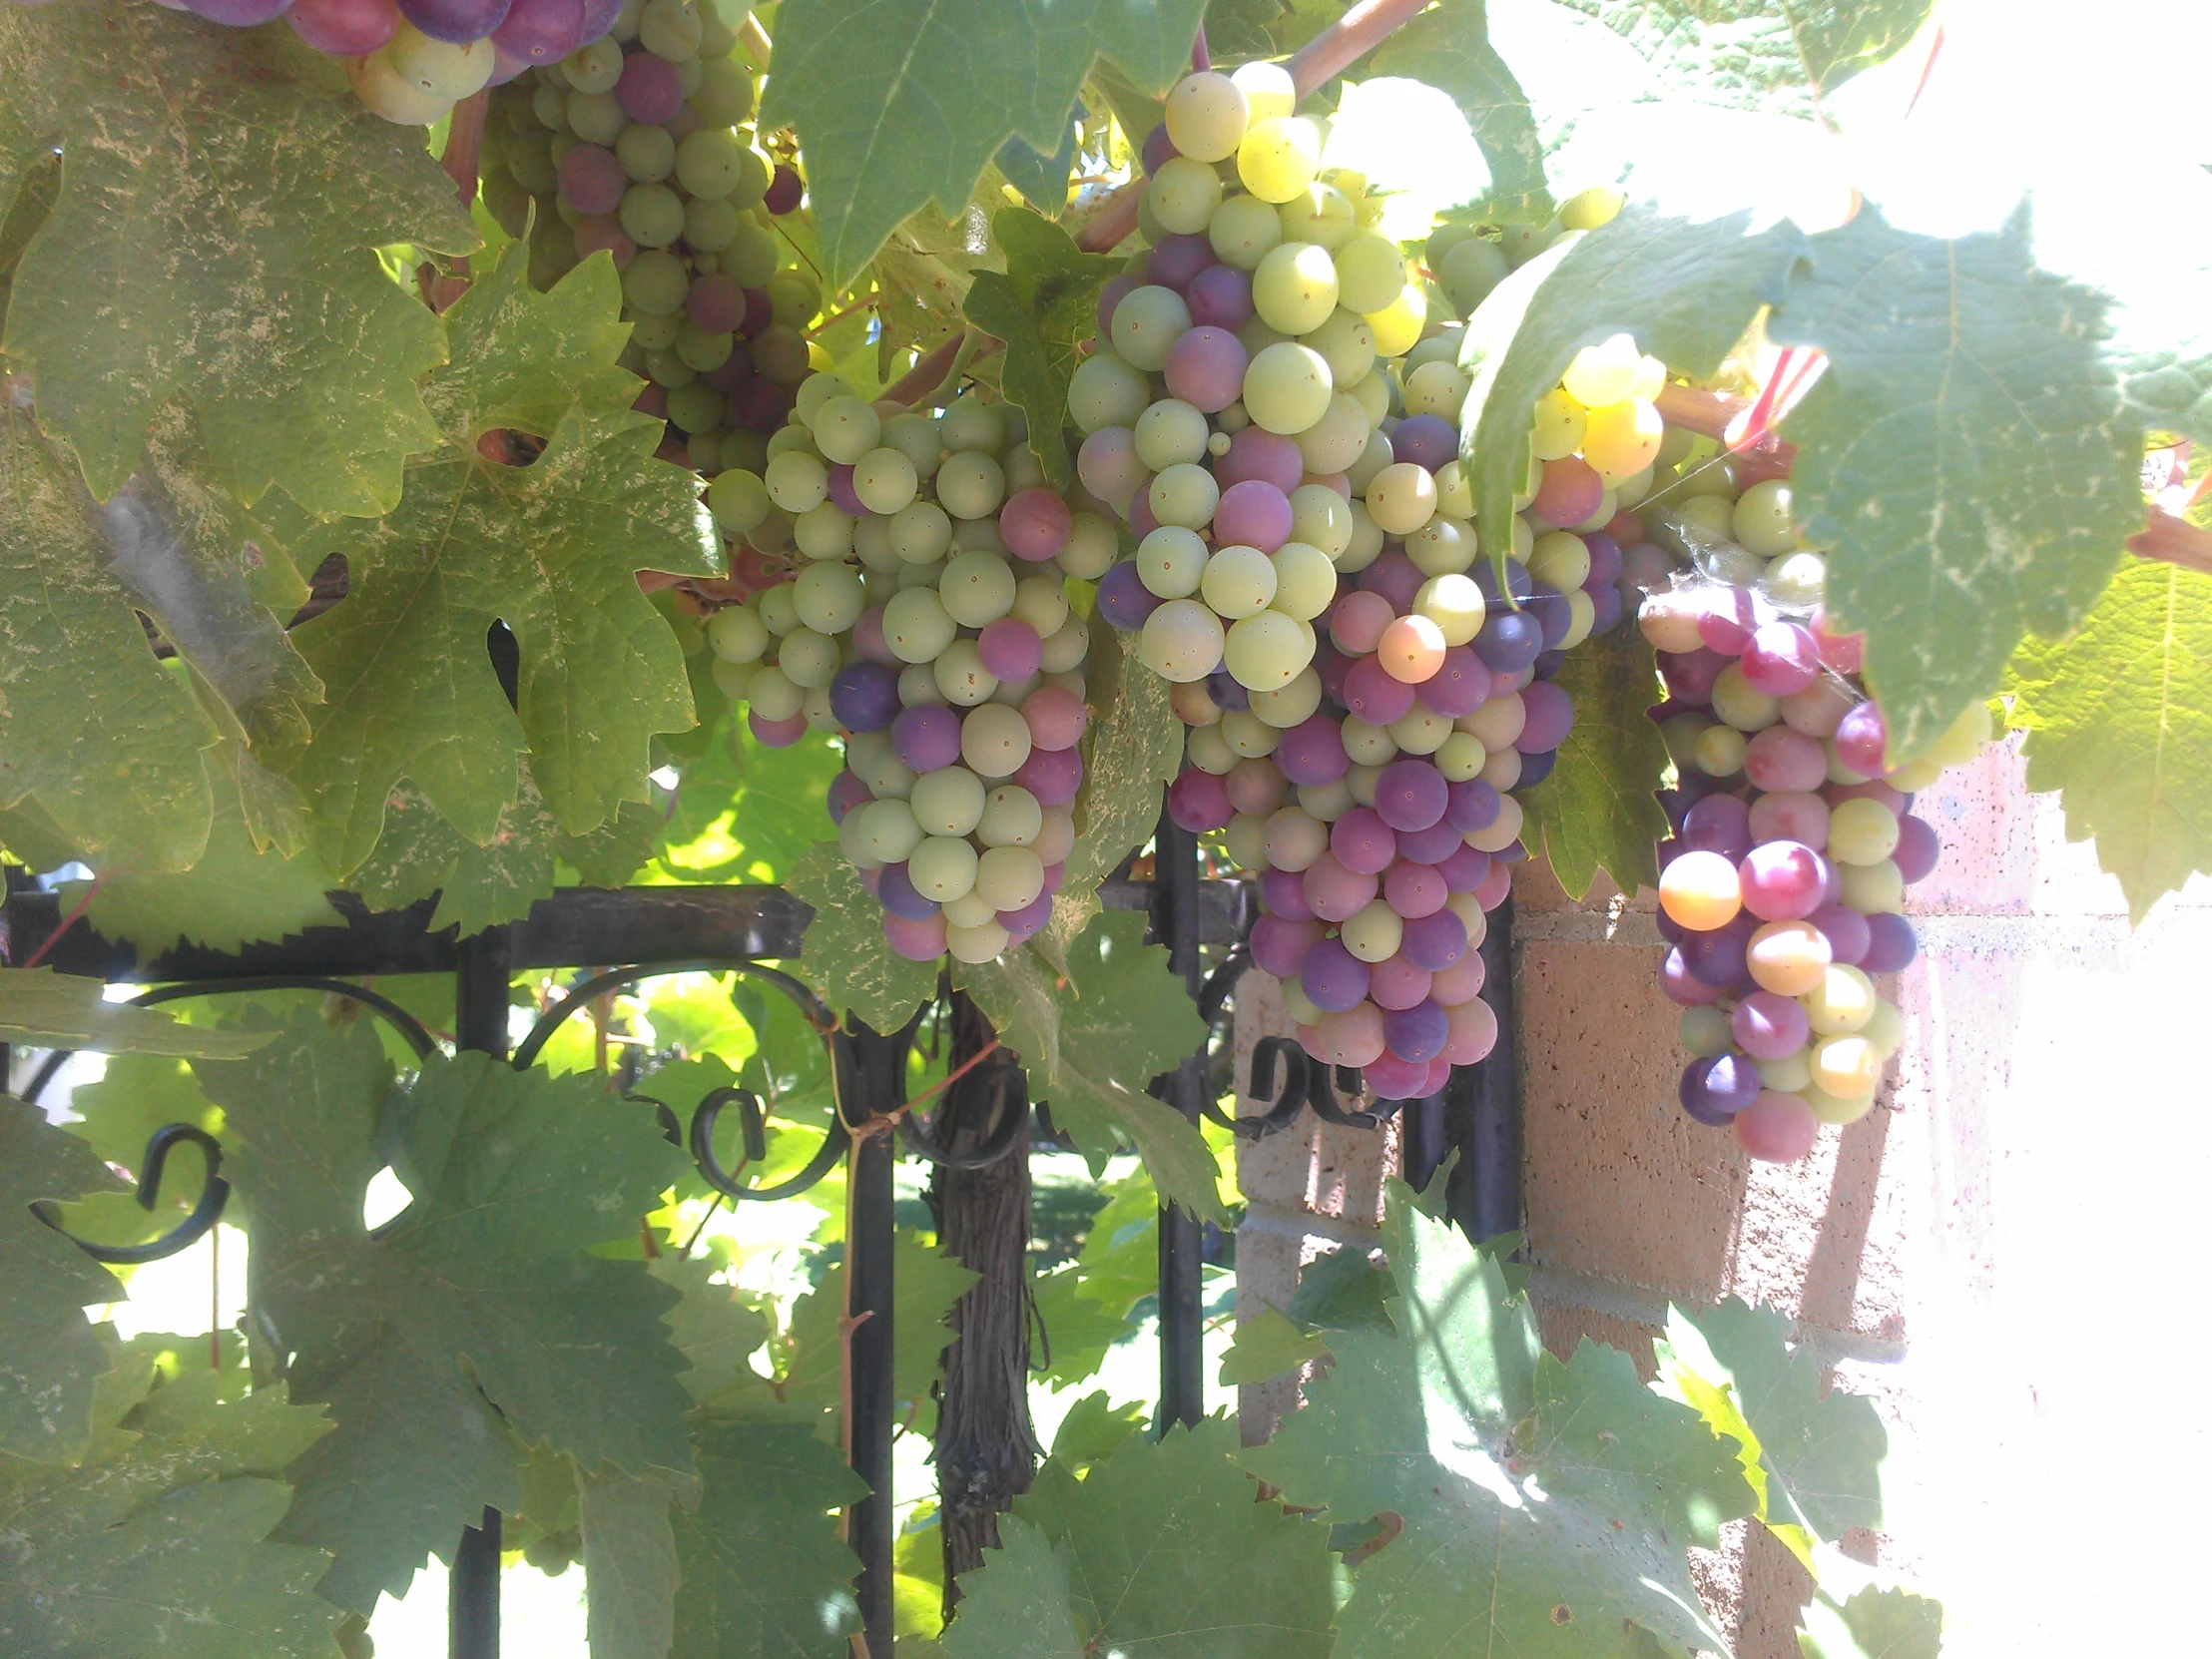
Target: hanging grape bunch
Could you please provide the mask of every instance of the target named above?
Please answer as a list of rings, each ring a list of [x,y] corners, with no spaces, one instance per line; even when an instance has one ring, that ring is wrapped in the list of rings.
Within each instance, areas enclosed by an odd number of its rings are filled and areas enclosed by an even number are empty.
[[[1224,830],[1232,859],[1261,873],[1262,916],[1251,937],[1255,963],[1280,980],[1309,1054],[1361,1069],[1381,1099],[1433,1093],[1454,1064],[1478,1061],[1496,1040],[1476,951],[1518,851],[1520,809],[1504,792],[1542,776],[1572,717],[1565,695],[1537,678],[1539,658],[1583,639],[1601,619],[1578,570],[1554,554],[1543,586],[1513,563],[1508,604],[1476,552],[1471,497],[1455,457],[1467,376],[1456,367],[1457,331],[1430,326],[1428,294],[1400,248],[1378,230],[1382,205],[1357,174],[1322,167],[1322,126],[1295,113],[1293,85],[1280,66],[1260,63],[1180,82],[1145,150],[1144,227],[1152,247],[1101,296],[1101,341],[1071,380],[1069,413],[1087,434],[1077,462],[1086,489],[1125,515],[1137,552],[1101,580],[1100,614],[1137,635],[1141,660],[1173,684],[1172,705],[1190,730],[1187,765],[1169,793],[1170,815],[1192,831]],[[1599,586],[1617,618],[1609,568]]]
[[[1694,1057],[1680,1080],[1680,1105],[1698,1123],[1729,1127],[1750,1156],[1782,1162],[1807,1155],[1824,1125],[1850,1125],[1872,1109],[1883,1066],[1904,1039],[1902,1016],[1875,981],[1908,965],[1918,950],[1913,925],[1901,912],[1906,886],[1932,872],[1940,851],[1935,828],[1911,813],[1915,793],[1978,754],[1992,735],[1987,707],[1973,704],[1916,761],[1892,765],[1881,708],[1859,682],[1860,640],[1830,631],[1822,610],[1825,558],[1796,528],[1789,485],[1769,453],[1723,456],[1712,440],[1672,426],[1661,436],[1662,485],[1642,514],[1654,539],[1631,556],[1624,582],[1641,590],[1639,626],[1658,651],[1668,699],[1655,709],[1680,780],[1667,805],[1675,834],[1661,846],[1660,927],[1671,947],[1661,970],[1664,993],[1682,1008],[1681,1040]]]
[[[1047,922],[1075,832],[1072,809],[1082,784],[1089,627],[1070,607],[1066,578],[1103,576],[1118,549],[1114,527],[1044,487],[1018,410],[968,394],[939,416],[859,399],[837,374],[814,373],[799,389],[792,421],[772,437],[764,472],[728,468],[709,485],[707,503],[727,534],[796,544],[797,570],[752,598],[716,611],[704,629],[720,686],[748,708],[751,733],[771,748],[796,743],[809,727],[841,736],[846,761],[826,803],[844,853],[882,903],[885,939],[904,957],[985,962],[1027,939]]]

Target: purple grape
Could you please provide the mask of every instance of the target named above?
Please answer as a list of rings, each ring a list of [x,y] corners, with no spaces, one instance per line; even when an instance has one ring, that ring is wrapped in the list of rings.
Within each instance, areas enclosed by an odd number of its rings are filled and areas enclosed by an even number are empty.
[[[502,24],[510,8],[511,0],[398,0],[399,8],[406,20],[426,36],[453,44],[469,44],[488,37]],[[202,4],[215,3],[219,0],[202,0]]]
[[[1551,774],[1556,762],[1556,750],[1547,750],[1531,754],[1525,753],[1521,754],[1520,768],[1515,787],[1519,789],[1530,788],[1542,782]]]
[[[230,27],[254,27],[271,21],[283,13],[291,0],[185,0],[183,8],[210,21]]]
[[[1206,684],[1210,698],[1216,707],[1226,712],[1247,712],[1250,708],[1250,693],[1224,667],[1207,675]]]
[[[1424,865],[1440,865],[1465,844],[1461,833],[1445,819],[1439,819],[1436,823],[1418,830],[1402,830],[1397,832],[1397,847],[1399,856],[1410,863]]]
[[[1323,940],[1321,923],[1314,921],[1292,921],[1276,915],[1263,915],[1255,922],[1250,935],[1250,949],[1253,963],[1279,980],[1297,977],[1309,955]]]
[[[1294,514],[1286,494],[1264,480],[1248,480],[1229,487],[1220,498],[1212,523],[1218,544],[1242,544],[1273,554],[1291,538]]]
[[[1501,802],[1497,790],[1485,781],[1477,778],[1450,783],[1447,793],[1446,821],[1463,833],[1477,833],[1495,822],[1501,810]]]
[[[1262,871],[1260,877],[1261,900],[1265,910],[1289,920],[1300,921],[1316,919],[1305,897],[1302,873],[1270,867]]]
[[[1435,674],[1415,688],[1416,701],[1432,713],[1454,720],[1473,714],[1489,697],[1493,683],[1490,672],[1468,646],[1446,647],[1441,665]]]
[[[614,91],[621,108],[632,121],[656,124],[667,123],[682,108],[684,97],[680,71],[676,65],[650,52],[640,51],[627,56]]]
[[[856,520],[868,516],[867,509],[857,496],[853,483],[854,467],[846,463],[831,463],[827,470],[830,500],[839,511]]]
[[[843,728],[854,733],[876,733],[890,726],[899,712],[897,675],[885,665],[860,659],[841,667],[832,679],[829,693],[831,712]]]
[[[1448,890],[1453,893],[1471,892],[1480,884],[1490,868],[1490,858],[1487,852],[1467,844],[1462,843],[1436,866],[1445,877]]]
[[[1466,925],[1453,910],[1444,907],[1426,916],[1405,920],[1399,950],[1410,962],[1434,972],[1453,966],[1465,953],[1469,945]]]
[[[1264,479],[1287,495],[1298,487],[1304,478],[1303,456],[1295,439],[1266,431],[1255,424],[1234,435],[1228,450],[1214,462],[1214,473],[1223,490],[1250,479]]]
[[[578,144],[566,151],[557,167],[559,196],[581,215],[603,215],[616,212],[631,181],[612,152],[596,145]]]
[[[1112,277],[1102,286],[1097,302],[1098,335],[1103,338],[1109,336],[1113,315],[1122,299],[1139,287],[1147,285],[1143,275],[1132,272],[1126,272]]]
[[[1066,547],[1072,527],[1072,513],[1066,502],[1055,492],[1039,485],[1016,491],[1002,507],[997,521],[1002,541],[1013,556],[1033,563],[1053,558]]]
[[[1351,766],[1343,744],[1341,726],[1336,722],[1318,714],[1283,733],[1273,758],[1286,779],[1297,787],[1321,787],[1343,778]]]
[[[1055,895],[1049,890],[1039,892],[1038,897],[1018,910],[998,912],[996,919],[1008,932],[1015,943],[1025,940],[1041,929],[1050,920]]]
[[[1928,822],[1908,814],[1899,817],[1899,842],[1892,856],[1905,882],[1909,884],[1922,880],[1933,871],[1940,857],[1941,845],[1937,831]]]
[[[1330,850],[1343,866],[1357,875],[1381,875],[1395,855],[1395,833],[1375,810],[1367,807],[1355,807],[1340,817],[1330,828]]]
[[[1900,971],[1912,962],[1918,954],[1917,934],[1906,916],[1892,912],[1879,912],[1865,917],[1871,938],[1868,947],[1858,965],[1869,974],[1886,974]]]
[[[1872,931],[1868,917],[1857,909],[1841,904],[1825,904],[1808,918],[1830,941],[1832,961],[1846,965],[1862,965],[1872,941]]]
[[[1655,912],[1655,923],[1664,940],[1671,945],[1679,945],[1688,934],[1689,930],[1666,913],[1663,908]]]
[[[1380,1100],[1405,1100],[1423,1098],[1431,1091],[1431,1076],[1440,1067],[1446,1077],[1450,1069],[1439,1060],[1423,1062],[1405,1060],[1387,1050],[1364,1069],[1364,1082]]]
[[[1593,611],[1592,635],[1599,635],[1609,632],[1620,622],[1625,614],[1625,601],[1618,588],[1607,586],[1590,591]]]
[[[1440,1054],[1449,1035],[1448,1017],[1445,1010],[1431,999],[1425,998],[1419,1003],[1407,1009],[1385,1011],[1383,1017],[1384,1040],[1388,1051],[1402,1060],[1425,1062]]]
[[[1747,949],[1750,936],[1758,924],[1756,918],[1745,911],[1722,927],[1708,931],[1688,931],[1679,946],[1690,973],[1704,983],[1724,991],[1746,981],[1748,976]]]
[[[558,61],[583,44],[581,37],[586,21],[586,0],[513,0],[504,19],[491,33],[495,46],[531,66]]]
[[[1372,965],[1369,998],[1385,1011],[1411,1009],[1430,995],[1433,975],[1427,970],[1416,967],[1399,954]]]
[[[1501,591],[1494,565],[1488,560],[1479,561],[1470,574],[1488,605],[1495,608],[1501,605]],[[1532,581],[1524,565],[1509,559],[1506,563],[1505,585],[1502,592],[1517,600],[1525,600],[1532,590]]]
[[[747,306],[744,289],[730,276],[717,272],[697,276],[691,283],[686,300],[686,315],[700,330],[710,333],[734,333],[745,322]]]
[[[1170,345],[1163,372],[1170,392],[1207,414],[1219,413],[1240,396],[1248,360],[1244,346],[1233,332],[1221,326],[1199,325],[1186,330]]]
[[[781,217],[796,211],[804,200],[805,185],[802,176],[788,164],[779,163],[774,170],[771,183],[763,197],[763,204],[771,215]]]
[[[1041,642],[1033,626],[1017,617],[1007,616],[993,621],[982,629],[976,641],[978,656],[984,668],[1002,681],[1019,681],[1037,672],[1041,662]]]
[[[1574,713],[1571,699],[1564,690],[1547,682],[1530,683],[1520,694],[1526,717],[1523,731],[1514,746],[1525,754],[1556,750],[1572,730]]]
[[[1014,782],[1027,789],[1043,807],[1065,806],[1073,802],[1081,786],[1083,766],[1079,752],[1074,749],[1050,750],[1032,748],[1031,754],[1014,775]]]
[[[1555,679],[1566,658],[1562,650],[1548,648],[1541,652],[1530,667],[1510,677],[1512,683],[1503,689],[1518,692],[1534,681]]]
[[[1248,322],[1254,313],[1249,275],[1233,266],[1209,265],[1193,277],[1185,296],[1194,325],[1236,329]]]
[[[893,746],[901,761],[917,774],[938,770],[959,762],[961,720],[957,710],[942,706],[926,705],[907,709],[898,714],[890,727]]]
[[[1755,1101],[1763,1087],[1756,1068],[1745,1058],[1731,1053],[1694,1060],[1683,1073],[1677,1094],[1685,1111],[1698,1121],[1716,1126],[1726,1124]]]
[[[1433,764],[1424,759],[1401,758],[1384,765],[1375,779],[1375,811],[1393,831],[1418,831],[1441,822],[1448,802],[1448,784]]]
[[[1181,293],[1200,272],[1219,263],[1206,236],[1192,234],[1170,234],[1152,250],[1147,260],[1146,275],[1152,283],[1172,288]]]
[[[1458,432],[1450,423],[1435,414],[1417,414],[1402,420],[1390,435],[1392,455],[1396,461],[1415,463],[1435,473],[1457,457],[1459,445]]]
[[[1358,586],[1363,591],[1375,593],[1386,600],[1398,616],[1408,614],[1421,586],[1426,579],[1402,549],[1391,548],[1383,552],[1359,576]]]
[[[1372,976],[1371,966],[1356,956],[1337,939],[1324,939],[1309,951],[1300,974],[1300,983],[1308,998],[1324,1012],[1344,1012],[1358,1006],[1367,996]]]
[[[876,889],[877,895],[885,910],[891,914],[908,920],[918,920],[937,913],[939,905],[918,892],[912,883],[905,862],[895,862],[882,867]]]
[[[1533,672],[1540,657],[1558,649],[1571,631],[1573,624],[1572,612],[1563,593],[1542,583],[1532,583],[1532,591],[1523,604],[1524,612],[1538,623],[1541,631],[1541,649],[1527,665]]]
[[[1582,536],[1590,561],[1590,575],[1585,584],[1586,592],[1599,587],[1612,587],[1618,580],[1621,568],[1622,556],[1618,543],[1609,535],[1601,531]]]
[[[1111,567],[1100,580],[1096,595],[1097,609],[1115,629],[1127,632],[1141,629],[1145,621],[1161,602],[1145,588],[1133,562],[1124,561]]]
[[[1810,1033],[1809,1017],[1803,1004],[1791,997],[1760,989],[1745,997],[1731,1013],[1731,1034],[1737,1044],[1754,1058],[1772,1061],[1787,1058],[1804,1046]]]
[[[1739,863],[1752,849],[1753,839],[1749,827],[1749,808],[1740,798],[1718,794],[1700,801],[1690,808],[1683,822],[1683,841],[1690,849],[1715,851]]]
[[[1488,615],[1474,642],[1474,649],[1486,667],[1495,672],[1514,672],[1531,665],[1542,646],[1542,631],[1538,622],[1526,612],[1501,611]]]
[[[575,48],[591,45],[608,34],[618,19],[622,8],[622,0],[584,0],[582,16]]]
[[[1155,174],[1168,161],[1180,155],[1162,122],[1157,124],[1146,134],[1141,147],[1141,165],[1147,176]]]
[[[1410,712],[1417,695],[1412,687],[1390,675],[1375,657],[1364,657],[1353,664],[1345,679],[1344,705],[1353,716],[1371,725],[1386,726]]]
[[[1202,833],[1226,828],[1234,816],[1225,780],[1192,767],[1180,774],[1168,789],[1166,801],[1169,816],[1178,827],[1194,833]]]
[[[827,808],[832,824],[840,824],[850,811],[873,800],[871,792],[857,776],[848,770],[843,770],[832,780],[827,791]]]

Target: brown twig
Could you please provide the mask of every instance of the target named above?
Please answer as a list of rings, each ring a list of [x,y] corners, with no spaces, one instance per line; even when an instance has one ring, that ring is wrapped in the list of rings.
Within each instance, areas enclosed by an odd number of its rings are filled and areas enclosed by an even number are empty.
[[[749,13],[739,31],[740,42],[754,61],[756,67],[765,73],[771,66],[773,43],[757,16]]]
[[[1110,252],[1137,229],[1141,199],[1144,186],[1141,178],[1125,183],[1109,194],[1076,234],[1075,241],[1081,251],[1092,254],[1104,254]]]
[[[1424,8],[1428,0],[1364,0],[1311,40],[1285,63],[1299,99],[1305,98],[1352,65]]]
[[[441,165],[454,184],[463,214],[471,211],[477,194],[480,162],[489,98],[488,87],[459,102],[452,110]],[[468,288],[470,268],[467,256],[458,256],[450,273],[440,273],[427,264],[418,271],[418,284],[424,301],[441,314]]]
[[[910,405],[923,401],[940,388],[971,341],[976,342],[992,337],[971,326],[950,335],[917,361],[911,369],[883,393],[886,398]]]
[[[102,871],[95,875],[72,908],[61,920],[57,927],[22,965],[25,970],[37,967],[53,947],[87,911],[91,901],[112,872]]]
[[[2130,552],[2140,557],[2157,560],[2212,575],[2212,532],[2153,505],[2147,509],[2146,529],[2127,538],[2125,545]]]

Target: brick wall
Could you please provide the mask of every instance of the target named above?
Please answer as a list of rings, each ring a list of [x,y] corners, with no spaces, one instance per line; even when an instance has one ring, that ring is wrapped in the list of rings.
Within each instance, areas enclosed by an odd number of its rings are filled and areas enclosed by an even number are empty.
[[[2196,1575],[2187,1532],[2155,1517],[2212,1468],[2190,1342],[2173,1337],[2175,1296],[2193,1282],[2212,1156],[2212,884],[2201,880],[2131,930],[2117,884],[2097,870],[2090,848],[2066,843],[2055,801],[2025,793],[2016,756],[2002,748],[1941,782],[1917,805],[1944,836],[1943,862],[1913,894],[1923,953],[1891,986],[1909,1030],[1874,1112],[1793,1167],[1758,1166],[1674,1107],[1676,1010],[1658,994],[1651,894],[1629,902],[1602,886],[1576,905],[1535,865],[1516,884],[1516,981],[1527,1247],[1545,1340],[1562,1352],[1583,1336],[1621,1346],[1645,1365],[1667,1300],[1763,1299],[1791,1314],[1846,1386],[1877,1396],[1892,1434],[1886,1531],[1848,1544],[1918,1579],[1947,1602],[1946,1653],[1957,1659],[2169,1645],[2179,1622],[2170,1592]],[[1373,1249],[1378,1184],[1396,1146],[1310,1122],[1245,1154],[1241,1169],[1252,1208],[1240,1241],[1239,1308],[1288,1302],[1299,1263],[1344,1244]],[[1793,1560],[1760,1537],[1746,1550],[1741,1539],[1700,1566],[1703,1585],[1745,1659],[1796,1659],[1794,1612],[1806,1586]],[[1257,973],[1239,1007],[1240,1048],[1283,1020]],[[1248,1432],[1262,1431],[1296,1396],[1288,1381],[1245,1391]]]

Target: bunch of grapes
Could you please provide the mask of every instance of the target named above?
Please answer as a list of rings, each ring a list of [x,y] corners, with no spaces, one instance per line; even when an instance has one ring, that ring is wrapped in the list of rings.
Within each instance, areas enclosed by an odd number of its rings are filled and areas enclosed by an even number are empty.
[[[674,427],[666,455],[711,476],[732,465],[759,471],[812,359],[802,327],[821,307],[820,283],[801,269],[775,221],[801,207],[805,187],[796,169],[771,157],[749,126],[757,102],[754,76],[733,51],[736,37],[688,0],[652,0],[639,11],[628,5],[608,36],[501,91],[486,135],[484,181],[487,203],[519,234],[528,198],[537,198],[533,276],[549,281],[590,254],[606,250],[622,274],[625,317],[633,327],[625,365],[651,380],[638,405]],[[674,7],[688,27],[655,26],[663,7]]]
[[[1618,551],[1600,532],[1615,507],[1598,501],[1545,521],[1525,516],[1503,590],[1477,551],[1457,431],[1470,379],[1456,365],[1459,331],[1429,322],[1430,294],[1400,248],[1378,230],[1382,206],[1357,174],[1322,167],[1322,126],[1295,113],[1291,81],[1278,65],[1185,78],[1145,147],[1144,251],[1101,296],[1099,345],[1072,378],[1068,412],[1086,434],[1077,465],[1086,490],[1124,516],[1137,547],[1100,580],[1100,615],[1137,635],[1140,659],[1173,684],[1172,705],[1191,733],[1168,811],[1186,830],[1224,832],[1231,859],[1259,872],[1263,913],[1251,937],[1255,964],[1280,980],[1309,1054],[1359,1069],[1382,1100],[1434,1093],[1454,1064],[1478,1061],[1496,1041],[1477,949],[1520,849],[1521,810],[1506,791],[1541,779],[1573,719],[1567,696],[1545,678],[1560,652],[1619,618]]]
[[[1025,940],[1047,922],[1075,832],[1071,808],[1082,785],[1089,627],[1071,607],[1068,580],[1106,574],[1119,546],[1113,525],[1046,488],[1018,410],[968,394],[937,416],[859,399],[837,374],[816,372],[799,387],[792,420],[772,437],[764,469],[727,468],[708,486],[707,502],[721,528],[755,547],[795,544],[796,567],[755,596],[717,611],[704,626],[718,684],[748,706],[752,734],[772,748],[795,743],[809,727],[842,736],[846,764],[827,797],[844,853],[882,903],[885,939],[905,957],[985,962]]]
[[[1749,1155],[1781,1162],[1807,1155],[1823,1125],[1848,1125],[1871,1111],[1883,1067],[1904,1037],[1903,1018],[1875,981],[1908,965],[1918,949],[1912,924],[1900,912],[1906,887],[1935,868],[1940,848],[1935,828],[1910,812],[1915,793],[1976,755],[1992,735],[1986,706],[1973,705],[1916,762],[1891,766],[1882,709],[1859,685],[1860,639],[1831,632],[1821,607],[1826,560],[1795,527],[1789,485],[1762,456],[1716,456],[1711,442],[1671,429],[1661,441],[1670,476],[1644,515],[1655,535],[1629,575],[1645,588],[1638,625],[1658,650],[1668,696],[1654,711],[1676,765],[1680,786],[1666,798],[1675,834],[1661,846],[1660,928],[1672,947],[1661,970],[1664,993],[1682,1008],[1681,1040],[1694,1057],[1680,1080],[1680,1105],[1697,1122],[1730,1128]]]

